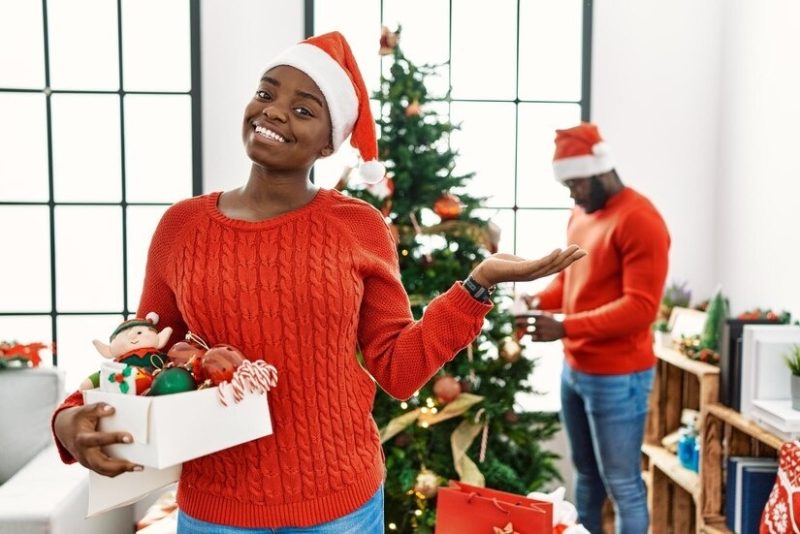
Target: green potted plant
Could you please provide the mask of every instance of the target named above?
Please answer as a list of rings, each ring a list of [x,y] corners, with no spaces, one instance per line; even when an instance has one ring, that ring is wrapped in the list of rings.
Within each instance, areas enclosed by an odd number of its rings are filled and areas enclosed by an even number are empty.
[[[795,410],[800,410],[800,346],[796,345],[792,349],[791,353],[785,356],[786,363],[791,371],[791,386],[792,408]]]

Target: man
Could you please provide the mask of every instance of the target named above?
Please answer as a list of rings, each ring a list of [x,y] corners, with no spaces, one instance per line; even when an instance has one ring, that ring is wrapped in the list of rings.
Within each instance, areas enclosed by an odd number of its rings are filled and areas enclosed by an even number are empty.
[[[592,534],[601,532],[601,509],[607,494],[615,504],[617,532],[623,534],[645,534],[648,528],[646,493],[641,477],[640,452],[655,361],[652,345],[651,326],[656,317],[666,278],[670,240],[664,221],[648,199],[622,183],[614,168],[612,158],[595,125],[584,122],[577,127],[556,131],[554,165],[555,177],[568,188],[575,205],[567,227],[568,241],[588,250],[588,257],[560,274],[540,294],[525,298],[530,309],[539,310],[518,319],[535,342],[563,339],[565,355],[561,389],[563,422],[570,442],[576,473],[576,503],[581,521]],[[563,322],[554,318],[550,312],[564,313]]]

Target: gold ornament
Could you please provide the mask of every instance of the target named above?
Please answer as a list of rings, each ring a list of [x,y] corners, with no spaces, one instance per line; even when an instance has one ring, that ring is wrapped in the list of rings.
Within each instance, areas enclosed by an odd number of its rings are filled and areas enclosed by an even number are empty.
[[[510,363],[515,363],[520,359],[522,352],[522,347],[515,339],[509,336],[509,337],[504,338],[501,342],[499,354],[506,361]]]
[[[423,469],[417,476],[414,488],[414,492],[420,494],[426,498],[430,499],[436,496],[438,492],[438,485],[439,487],[438,477],[435,473],[427,469]]]

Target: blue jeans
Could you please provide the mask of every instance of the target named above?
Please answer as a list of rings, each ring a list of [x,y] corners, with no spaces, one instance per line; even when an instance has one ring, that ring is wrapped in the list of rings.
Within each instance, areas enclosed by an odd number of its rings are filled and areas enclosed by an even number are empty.
[[[309,527],[253,528],[242,528],[219,525],[198,520],[179,511],[177,534],[184,534],[382,534],[384,530],[384,502],[383,485],[377,492],[363,505],[354,512],[329,522]]]
[[[649,519],[646,500],[646,490],[641,477],[641,449],[648,406],[648,399],[653,380],[654,370],[618,375],[591,375],[574,370],[565,361],[561,384],[561,393],[563,421],[570,443],[573,463],[576,471],[576,505],[581,522],[593,534],[602,532],[602,507],[607,494],[613,499],[616,518],[616,530],[618,534],[645,534],[648,529]]]

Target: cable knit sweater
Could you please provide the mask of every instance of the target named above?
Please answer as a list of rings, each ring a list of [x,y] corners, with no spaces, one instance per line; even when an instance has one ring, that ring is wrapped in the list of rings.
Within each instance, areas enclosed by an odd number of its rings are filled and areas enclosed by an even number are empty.
[[[564,324],[566,336],[563,340],[567,362],[575,369],[590,374],[625,374],[646,370],[655,364],[651,326],[657,315],[667,273],[670,236],[661,215],[649,200],[631,188],[625,187],[622,191],[611,197],[604,208],[590,214],[577,207],[573,210],[567,229],[568,242],[577,244],[590,253],[586,259],[561,272],[539,296],[541,309],[566,313]]]
[[[389,395],[406,399],[431,378],[436,371],[477,336],[490,306],[473,299],[458,283],[430,303],[420,321],[414,322],[399,273],[395,244],[380,213],[366,203],[329,190],[320,190],[309,205],[265,221],[251,222],[228,218],[216,208],[220,192],[185,200],[171,207],[161,219],[152,241],[138,316],[154,310],[161,315],[160,327],[171,326],[176,330],[171,343],[182,338],[188,328],[212,344],[225,342],[241,348],[249,359],[265,359],[279,370],[279,385],[269,393],[274,434],[184,464],[179,484],[178,504],[185,513],[205,521],[242,527],[306,526],[326,522],[356,510],[374,494],[384,478],[382,449],[371,411],[377,382]],[[81,394],[75,392],[58,409],[82,404]],[[361,349],[366,370],[357,362],[356,347]],[[63,461],[75,461],[59,443]]]

